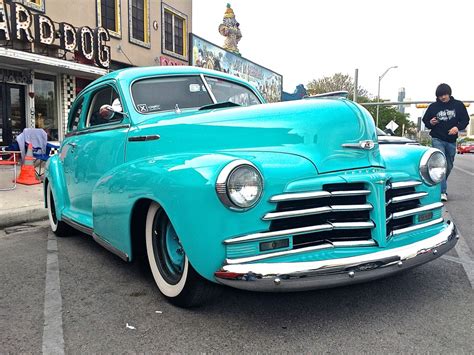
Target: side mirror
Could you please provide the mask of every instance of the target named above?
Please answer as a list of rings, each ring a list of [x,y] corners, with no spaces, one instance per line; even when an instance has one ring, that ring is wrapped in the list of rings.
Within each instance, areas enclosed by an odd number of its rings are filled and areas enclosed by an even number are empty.
[[[120,102],[116,102],[115,99],[112,105],[102,105],[99,110],[99,113],[102,119],[109,121],[114,118],[115,115],[117,114],[121,116],[126,116],[126,113],[123,112],[122,109]]]
[[[387,128],[384,130],[384,133],[389,134],[387,135],[393,136],[394,134],[394,133],[391,129]]]

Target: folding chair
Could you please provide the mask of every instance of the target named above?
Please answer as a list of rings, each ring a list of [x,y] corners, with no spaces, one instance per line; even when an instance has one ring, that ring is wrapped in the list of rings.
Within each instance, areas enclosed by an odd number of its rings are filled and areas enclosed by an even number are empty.
[[[59,148],[59,146],[49,143],[47,143],[46,147],[46,151],[44,154],[40,153],[35,153],[37,152],[41,152],[41,148],[37,148],[33,147],[33,155],[35,159],[34,163],[36,175],[37,175],[37,178],[41,178],[44,174],[44,169],[43,167],[45,163],[49,158],[51,156],[55,154]]]
[[[3,160],[2,158],[0,161],[0,167],[7,167],[6,171],[7,170],[12,170],[13,172],[13,180],[12,178],[13,185],[7,188],[0,188],[0,191],[5,191],[12,190],[16,188],[17,176],[17,154],[20,152],[14,151],[8,151],[0,150],[0,157],[7,156],[5,155],[10,155],[7,159]]]

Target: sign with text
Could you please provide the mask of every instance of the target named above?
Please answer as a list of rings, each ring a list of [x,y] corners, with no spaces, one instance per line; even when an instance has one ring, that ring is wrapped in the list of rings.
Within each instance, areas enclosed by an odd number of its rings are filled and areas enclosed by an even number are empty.
[[[4,0],[0,0],[0,41],[8,42],[13,41],[19,41],[47,46],[57,46],[67,52],[73,52],[78,51],[85,59],[96,62],[94,63],[103,68],[109,68],[111,56],[110,47],[106,44],[110,39],[108,31],[102,27],[98,27],[92,30],[89,26],[84,26],[77,28],[70,24],[65,22],[55,23],[48,16],[41,14],[34,14],[25,5],[15,2],[6,4]]]

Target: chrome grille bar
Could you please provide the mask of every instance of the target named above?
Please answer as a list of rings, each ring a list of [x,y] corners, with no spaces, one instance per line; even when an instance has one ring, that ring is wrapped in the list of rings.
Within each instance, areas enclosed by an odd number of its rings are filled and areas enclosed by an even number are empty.
[[[294,193],[282,194],[273,196],[270,200],[270,202],[280,202],[291,201],[309,199],[330,197],[331,193],[327,191],[314,191],[310,192]]]
[[[275,237],[290,236],[326,231],[337,230],[341,230],[374,228],[375,224],[371,221],[365,222],[342,222],[328,223],[312,226],[288,229],[284,230],[256,233],[240,237],[228,239],[224,241],[224,244],[232,244],[244,242],[255,241]]]
[[[422,198],[428,195],[428,193],[426,192],[417,192],[419,193],[415,193],[399,196],[397,196],[390,199],[386,204],[387,205],[389,205],[391,203],[400,203],[408,201],[415,200]]]
[[[405,188],[418,186],[422,184],[422,182],[420,181],[403,181],[401,182],[394,182],[389,185],[389,188],[394,189],[401,189]]]
[[[286,218],[299,217],[313,215],[325,213],[336,212],[364,211],[373,209],[373,206],[370,204],[362,204],[358,205],[341,205],[325,206],[314,208],[305,209],[289,211],[277,212],[271,212],[266,214],[262,219],[266,221],[269,220],[283,219]]]
[[[268,259],[271,258],[295,254],[300,254],[319,250],[330,249],[341,247],[352,247],[371,246],[375,246],[378,244],[373,240],[362,240],[360,241],[327,241],[323,244],[298,249],[288,250],[253,256],[233,259],[231,258],[227,258],[226,261],[227,264],[238,264],[242,263]]]
[[[347,191],[331,191],[333,192],[325,191],[318,191],[295,193],[289,193],[277,195],[273,196],[270,200],[270,202],[280,202],[300,200],[318,198],[336,197],[351,196],[369,195],[371,190],[349,190]]]
[[[443,218],[439,218],[429,222],[415,225],[408,227],[400,229],[393,230],[391,234],[391,236],[396,236],[405,233],[410,232],[424,228],[436,225],[441,223],[445,220]]]
[[[408,210],[392,213],[391,218],[395,219],[399,219],[410,216],[420,213],[430,211],[441,208],[443,207],[443,203],[439,202],[435,203],[416,208]]]

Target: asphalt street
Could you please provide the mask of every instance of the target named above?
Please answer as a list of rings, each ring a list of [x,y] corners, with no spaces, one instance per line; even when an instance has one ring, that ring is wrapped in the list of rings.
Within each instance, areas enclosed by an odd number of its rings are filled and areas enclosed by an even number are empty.
[[[62,338],[65,353],[120,352],[280,352],[391,352],[474,353],[474,291],[467,274],[474,264],[473,249],[473,195],[474,155],[458,156],[449,183],[449,201],[446,209],[461,231],[465,247],[462,253],[452,249],[448,256],[393,277],[354,286],[292,294],[266,294],[246,292],[225,288],[220,298],[205,307],[189,310],[179,309],[166,302],[156,289],[149,270],[140,263],[127,264],[98,245],[89,237],[79,234],[58,240],[51,235],[46,223],[12,227],[0,232],[0,353],[41,352],[49,342]],[[50,288],[56,274],[61,288]],[[59,306],[49,307],[55,295],[59,296]],[[45,306],[45,289],[49,300]],[[50,256],[58,256],[57,262]]]

